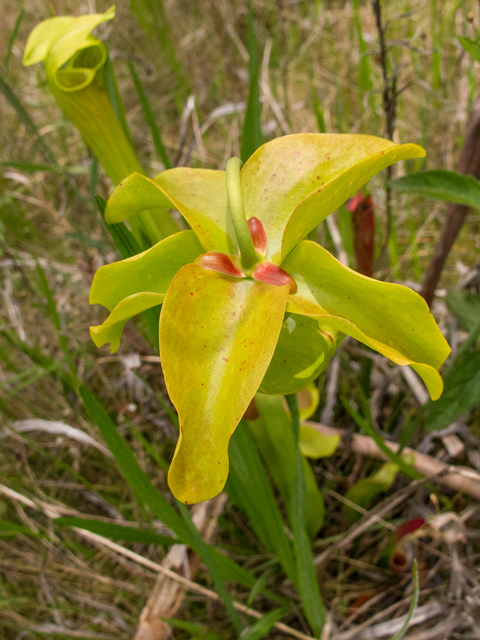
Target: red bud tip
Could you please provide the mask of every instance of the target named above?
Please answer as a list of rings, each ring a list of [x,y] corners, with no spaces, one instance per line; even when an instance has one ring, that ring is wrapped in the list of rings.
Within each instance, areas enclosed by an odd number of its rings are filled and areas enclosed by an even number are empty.
[[[208,269],[220,272],[230,276],[240,278],[245,277],[243,273],[233,262],[231,257],[220,252],[211,252],[200,255],[195,262],[204,269]]]
[[[254,246],[257,252],[262,253],[260,254],[265,255],[267,246],[267,240],[265,231],[262,223],[257,217],[252,217],[247,222]]]
[[[418,529],[425,524],[425,520],[420,517],[419,518],[415,518],[408,521],[404,523],[397,528],[395,532],[395,536],[398,541],[405,536],[412,533]]]
[[[297,285],[294,279],[285,271],[279,267],[269,262],[264,262],[256,268],[253,274],[253,278],[258,281],[279,286],[290,284],[290,293],[295,294],[297,291]]]

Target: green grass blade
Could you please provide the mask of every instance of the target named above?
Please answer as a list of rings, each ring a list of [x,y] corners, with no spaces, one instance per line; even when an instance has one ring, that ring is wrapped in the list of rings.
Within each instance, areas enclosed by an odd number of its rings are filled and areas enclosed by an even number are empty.
[[[123,259],[135,256],[142,251],[142,250],[137,241],[131,232],[123,222],[119,223],[111,224],[106,223],[104,218],[106,203],[104,199],[97,195],[95,197],[95,201],[106,228],[113,240]]]
[[[130,71],[142,108],[145,120],[150,129],[155,149],[157,154],[161,159],[164,165],[165,169],[171,169],[171,164],[162,141],[160,132],[156,124],[145,93],[133,63],[130,60],[128,63]]]
[[[249,57],[249,93],[246,111],[242,133],[241,152],[241,158],[244,163],[263,143],[263,138],[261,128],[261,113],[260,90],[258,81],[259,71],[257,60],[256,43],[254,28],[254,14],[252,4],[252,0],[248,0],[248,23],[247,46]]]
[[[458,37],[458,40],[461,45],[470,55],[475,61],[480,62],[480,42],[472,40],[466,37]]]
[[[46,299],[48,312],[57,332],[58,342],[68,364],[72,378],[73,386],[77,386],[78,382],[76,369],[72,359],[72,355],[69,351],[67,338],[63,332],[60,319],[54,298],[50,289],[48,281],[42,268],[37,261],[36,267],[39,278],[40,285],[40,289]]]
[[[132,147],[134,146],[125,116],[125,110],[118,88],[110,56],[108,51],[107,59],[104,67],[107,92],[114,111],[123,130]]]
[[[284,608],[279,608],[265,614],[262,618],[258,620],[242,634],[242,640],[259,640],[267,634],[276,622],[284,616],[286,612]]]
[[[25,8],[22,8],[15,22],[7,47],[7,52],[5,58],[4,64],[5,74],[8,70],[8,68],[12,50],[15,41],[18,34],[19,28],[25,12]]]
[[[414,591],[410,608],[408,613],[404,624],[400,630],[396,634],[389,639],[391,640],[402,640],[408,630],[409,626],[418,603],[419,593],[419,581],[417,567],[417,562],[414,558],[413,567],[413,575]]]
[[[117,461],[124,476],[141,503],[146,505],[151,509],[152,513],[176,534],[180,541],[188,545],[198,553],[196,536],[193,536],[191,530],[180,515],[153,486],[147,476],[142,470],[133,454],[118,433],[114,424],[93,394],[81,385],[79,391],[88,413],[100,430],[107,445]],[[224,579],[232,580],[251,588],[256,584],[257,580],[255,576],[238,565],[231,559],[221,554],[211,547],[209,550],[219,575]],[[273,600],[279,600],[266,590],[262,591]]]
[[[291,525],[294,538],[294,546],[297,574],[297,586],[300,594],[305,615],[314,635],[318,638],[325,622],[326,616],[320,592],[309,538],[306,527],[306,488],[304,475],[303,460],[298,444],[299,440],[300,420],[298,402],[296,394],[285,396],[290,410],[296,450],[296,470],[294,486],[292,488],[291,511]]]
[[[317,128],[320,133],[326,133],[326,126],[323,107],[317,93],[317,91],[312,81],[310,87],[314,112],[317,124]]]
[[[418,479],[424,477],[419,473],[410,465],[406,464],[402,457],[398,454],[394,452],[385,444],[384,440],[377,432],[374,427],[353,408],[347,398],[341,395],[340,399],[344,407],[359,428],[363,429],[366,434],[371,437],[387,457],[398,466],[403,473],[414,479]]]
[[[25,109],[23,105],[6,79],[0,73],[0,91],[5,97],[17,113],[18,116],[22,123],[26,125],[36,137],[43,151],[50,161],[54,163],[55,161],[55,157],[51,149],[47,146],[34,123]]]
[[[46,536],[41,533],[38,533],[26,527],[9,522],[10,521],[0,520],[0,539],[5,536],[1,535],[4,534],[7,536],[13,536],[21,534],[31,537],[35,537],[46,538]]]
[[[193,542],[190,531],[180,515],[154,487],[147,476],[141,468],[133,454],[118,432],[113,422],[93,394],[81,385],[79,391],[88,414],[98,427],[107,445],[117,461],[124,476],[140,502],[148,506],[154,515],[175,533],[179,539],[189,545]]]
[[[164,536],[152,531],[143,530],[132,527],[94,520],[72,517],[63,517],[55,520],[55,523],[61,526],[66,526],[77,527],[117,541],[137,542],[147,544],[154,544],[163,546],[177,544],[179,541],[169,536]]]
[[[178,503],[179,508],[186,525],[189,528],[192,538],[195,542],[197,552],[200,556],[205,564],[215,585],[217,593],[222,599],[232,622],[237,632],[241,633],[244,627],[239,614],[234,607],[229,593],[226,587],[224,580],[220,575],[216,566],[215,559],[211,553],[211,548],[203,540],[200,534],[196,528],[185,505]]]
[[[276,554],[285,572],[290,579],[295,582],[294,562],[291,544],[284,530],[284,526],[280,512],[263,466],[247,425],[242,421],[231,438],[229,450],[230,472],[227,484],[227,491],[232,499],[248,516],[255,531],[265,548],[270,552]]]
[[[89,168],[79,166],[77,167],[67,167],[47,165],[40,164],[21,161],[4,161],[0,163],[1,167],[16,168],[20,170],[29,172],[44,171],[59,174],[68,174],[81,175],[89,173]]]

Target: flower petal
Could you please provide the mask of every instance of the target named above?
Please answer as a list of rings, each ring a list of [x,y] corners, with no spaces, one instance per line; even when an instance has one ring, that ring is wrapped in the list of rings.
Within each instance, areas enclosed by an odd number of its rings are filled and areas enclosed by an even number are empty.
[[[246,217],[256,216],[263,224],[267,235],[267,260],[280,264],[282,258],[318,224],[372,177],[386,167],[402,159],[425,156],[425,151],[421,147],[411,144],[397,145],[388,140],[372,136],[343,134],[295,134],[275,139],[259,148],[245,164],[241,176]]]
[[[169,485],[174,495],[182,502],[193,503],[209,499],[221,491],[228,475],[228,441],[258,388],[272,356],[281,329],[288,292],[288,286],[279,287],[246,279],[236,280],[195,265],[187,265],[181,269],[171,284],[162,309],[160,325],[160,353],[168,393],[179,414],[181,432],[169,474]]]
[[[238,247],[232,221],[228,208],[225,172],[202,169],[175,168],[159,174],[153,180],[137,173],[132,174],[121,181],[108,200],[104,219],[109,223],[119,222],[145,210],[155,207],[166,207],[178,209],[196,234],[205,251],[219,251],[230,254],[237,253]]]
[[[298,293],[289,296],[287,311],[318,318],[323,328],[341,331],[361,341],[401,365],[411,365],[423,379],[433,399],[437,399],[441,395],[443,384],[438,370],[450,352],[450,348],[437,326],[423,298],[413,291],[400,285],[377,281],[361,275],[342,265],[322,247],[312,241],[302,241],[281,265],[297,281]]]
[[[151,248],[133,257],[101,267],[96,273],[90,291],[90,304],[99,303],[112,311],[120,301],[129,296],[145,291],[166,294],[172,280],[181,267],[194,261],[204,252],[195,235],[192,231],[182,231],[158,243]]]
[[[97,347],[110,343],[110,350],[112,353],[118,349],[122,332],[127,321],[138,314],[163,302],[165,294],[146,292],[141,292],[129,296],[120,301],[115,307],[103,324],[90,327],[90,337]]]

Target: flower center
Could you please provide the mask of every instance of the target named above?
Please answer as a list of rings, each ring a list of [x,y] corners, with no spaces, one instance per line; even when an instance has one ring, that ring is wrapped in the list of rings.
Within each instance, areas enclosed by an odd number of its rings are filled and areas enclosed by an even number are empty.
[[[239,257],[218,252],[208,252],[198,257],[195,261],[195,263],[205,269],[213,270],[235,278],[242,278],[251,277],[256,281],[279,286],[290,285],[290,293],[294,294],[297,290],[297,285],[292,276],[278,266],[266,261],[256,266],[252,274],[247,274],[242,271]]]

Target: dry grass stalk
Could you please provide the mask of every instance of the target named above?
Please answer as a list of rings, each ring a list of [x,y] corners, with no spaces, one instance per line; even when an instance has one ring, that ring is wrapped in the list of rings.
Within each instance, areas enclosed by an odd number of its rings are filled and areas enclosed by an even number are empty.
[[[409,448],[402,450],[414,456],[413,468],[425,476],[431,476],[431,480],[455,490],[464,492],[480,500],[480,473],[468,468],[448,464],[432,457]],[[347,442],[340,441],[340,447],[347,448],[359,454],[382,460],[388,459],[371,437],[359,434],[353,434]],[[307,424],[325,435],[345,435],[344,430],[308,421]],[[386,446],[394,453],[399,452],[400,444],[385,441]]]
[[[163,640],[171,635],[171,627],[160,617],[174,617],[181,605],[185,595],[185,589],[176,581],[170,580],[164,574],[159,574],[154,587],[141,613],[138,626],[134,640]],[[214,499],[197,505],[192,512],[192,519],[205,542],[210,543],[213,538],[219,516],[222,512],[227,499],[227,495],[222,493]],[[198,555],[192,552],[188,553],[186,545],[176,545],[171,548],[162,565],[188,577],[194,576],[199,567],[200,559]]]

